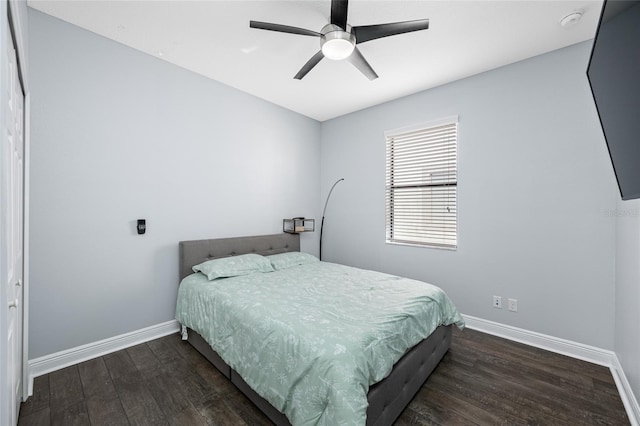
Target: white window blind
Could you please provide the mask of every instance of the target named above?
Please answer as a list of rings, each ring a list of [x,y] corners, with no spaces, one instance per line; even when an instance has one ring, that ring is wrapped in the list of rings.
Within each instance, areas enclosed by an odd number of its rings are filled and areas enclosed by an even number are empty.
[[[436,124],[404,131],[386,132],[386,242],[393,243],[432,246],[450,248],[457,248],[457,117]]]

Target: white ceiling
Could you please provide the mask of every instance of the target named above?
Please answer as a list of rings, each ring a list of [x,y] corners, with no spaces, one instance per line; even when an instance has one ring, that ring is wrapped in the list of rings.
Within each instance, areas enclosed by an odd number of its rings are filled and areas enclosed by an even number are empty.
[[[352,26],[430,18],[429,30],[378,39],[359,45],[362,53],[380,77],[371,82],[348,62],[324,59],[300,82],[292,77],[319,49],[319,38],[252,29],[248,28],[250,20],[278,23],[319,31],[329,21],[330,1],[300,0],[274,1],[268,0],[252,1],[120,0],[98,1],[76,0],[28,0],[29,6],[73,24],[320,121],[329,119],[589,39],[594,37],[602,0],[556,0],[464,1],[350,0],[347,21]],[[583,18],[572,27],[561,27],[560,19],[573,11],[583,12]]]

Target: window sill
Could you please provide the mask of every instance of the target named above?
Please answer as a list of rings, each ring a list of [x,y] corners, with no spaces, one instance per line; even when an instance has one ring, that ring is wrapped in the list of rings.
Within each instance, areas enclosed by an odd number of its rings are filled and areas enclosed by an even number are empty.
[[[428,244],[413,243],[403,242],[392,241],[386,240],[385,243],[391,245],[406,246],[424,248],[444,250],[453,251],[457,251],[457,246],[452,247],[450,246],[443,246]]]

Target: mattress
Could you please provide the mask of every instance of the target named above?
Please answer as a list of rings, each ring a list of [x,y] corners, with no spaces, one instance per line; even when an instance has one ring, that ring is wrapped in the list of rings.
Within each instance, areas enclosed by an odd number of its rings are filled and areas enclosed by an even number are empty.
[[[240,374],[248,386],[286,416],[294,424],[345,424],[362,425],[366,423],[367,395],[370,387],[387,376],[397,361],[411,348],[430,334],[440,325],[463,325],[462,319],[453,304],[440,288],[422,282],[325,262],[316,262],[279,271],[208,281],[203,274],[191,274],[180,285],[176,317],[182,324],[198,332],[229,366]]]

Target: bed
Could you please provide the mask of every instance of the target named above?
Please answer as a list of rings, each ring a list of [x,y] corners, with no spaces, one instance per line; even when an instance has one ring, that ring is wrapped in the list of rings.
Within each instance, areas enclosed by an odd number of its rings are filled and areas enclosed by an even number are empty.
[[[451,327],[455,324],[463,327],[462,319],[446,296],[433,296],[439,302],[431,305],[447,305],[447,324],[432,325],[427,337],[415,338],[415,332],[407,333],[417,342],[409,343],[407,338],[398,338],[399,333],[384,337],[395,339],[383,356],[355,354],[348,344],[326,344],[330,349],[337,348],[331,355],[348,357],[345,365],[350,363],[352,358],[364,358],[368,369],[374,371],[370,364],[386,368],[383,364],[391,362],[383,377],[377,377],[375,383],[352,385],[353,380],[347,380],[350,386],[364,390],[363,399],[359,404],[357,397],[348,398],[349,409],[362,411],[360,417],[345,416],[349,421],[342,422],[342,412],[346,393],[340,393],[342,383],[332,383],[330,378],[343,373],[340,367],[316,367],[301,366],[303,374],[292,368],[290,377],[272,368],[268,356],[286,358],[276,354],[279,347],[299,347],[301,339],[283,334],[277,344],[270,343],[272,332],[263,330],[264,344],[255,343],[263,338],[248,341],[228,339],[230,329],[236,327],[239,334],[262,327],[267,322],[283,323],[285,328],[290,326],[291,318],[272,316],[272,308],[264,308],[265,320],[250,318],[234,319],[235,311],[221,315],[226,306],[241,300],[251,315],[257,315],[263,307],[261,301],[252,301],[243,295],[258,285],[266,289],[265,300],[284,298],[288,295],[274,295],[278,289],[273,282],[286,282],[295,274],[306,275],[306,281],[314,281],[315,274],[336,274],[347,277],[348,285],[362,285],[357,281],[380,277],[384,280],[406,280],[397,277],[321,262],[266,274],[255,274],[213,281],[221,290],[216,308],[206,307],[212,316],[203,323],[218,321],[216,327],[209,328],[191,314],[191,309],[203,304],[201,295],[185,297],[186,289],[197,288],[210,290],[214,288],[202,273],[194,274],[191,268],[208,260],[251,254],[266,256],[297,253],[300,249],[299,234],[277,234],[264,236],[185,241],[179,243],[179,266],[181,285],[176,313],[190,344],[203,355],[277,425],[346,423],[374,425],[391,425],[401,413],[449,349],[451,342]],[[307,384],[304,390],[280,394],[275,389],[279,381],[294,380],[295,385]],[[318,405],[318,417],[303,416],[298,409],[307,404],[311,406]],[[233,356],[243,358],[253,355],[256,365],[266,366],[255,371],[248,371],[246,358],[239,361]],[[340,397],[331,396],[321,400],[309,393],[315,389],[321,396],[335,391]],[[316,313],[309,311],[310,322],[330,323],[325,319],[313,318]],[[290,308],[304,322],[309,318]],[[316,292],[319,287],[309,286],[306,291]],[[234,293],[227,301],[225,292]],[[266,361],[258,360],[258,355],[267,357]],[[425,284],[410,280],[410,285]],[[321,294],[312,294],[314,298],[322,299]],[[401,351],[395,360],[393,351]],[[230,347],[229,342],[236,342],[237,347]],[[295,361],[288,360],[289,365],[297,365]],[[358,367],[358,374],[367,369]],[[280,340],[293,339],[294,343]],[[370,344],[366,348],[381,346]],[[254,374],[262,375],[258,381]],[[405,349],[402,344],[411,345]]]

